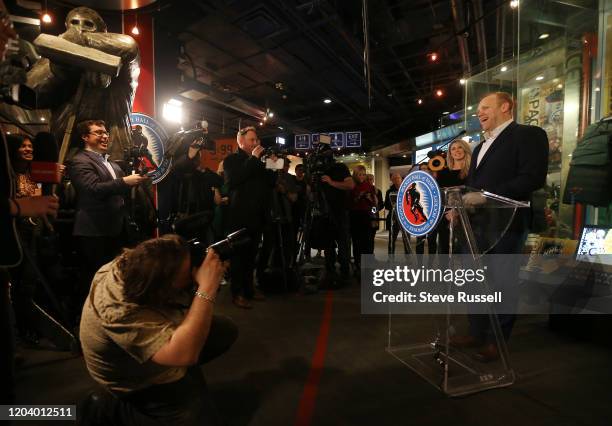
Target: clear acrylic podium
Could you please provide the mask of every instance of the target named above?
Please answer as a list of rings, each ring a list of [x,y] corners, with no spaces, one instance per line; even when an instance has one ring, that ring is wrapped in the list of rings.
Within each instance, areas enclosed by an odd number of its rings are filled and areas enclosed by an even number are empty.
[[[467,308],[447,303],[445,315],[389,315],[387,351],[423,378],[449,396],[459,396],[494,388],[509,386],[515,381],[515,375],[510,365],[507,348],[493,306],[489,305],[484,308],[485,316],[488,320],[500,355],[499,360],[486,363],[478,360],[475,356],[477,348],[458,348],[450,345],[450,340],[453,335],[468,335],[468,315]],[[483,255],[491,251],[507,231],[518,209],[529,207],[529,203],[517,201],[486,192],[462,186],[442,189],[444,208],[455,211],[456,226],[450,228],[449,256],[443,261],[452,263],[454,250],[459,251],[455,241],[459,238],[462,252],[471,255],[475,263],[480,264]],[[441,222],[439,226],[444,226],[446,222]]]

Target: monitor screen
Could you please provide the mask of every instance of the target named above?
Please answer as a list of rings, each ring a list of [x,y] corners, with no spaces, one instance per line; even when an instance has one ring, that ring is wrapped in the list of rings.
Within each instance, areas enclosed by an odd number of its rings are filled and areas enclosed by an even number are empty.
[[[584,225],[578,245],[576,255],[577,260],[596,262],[605,264],[612,265],[612,228],[592,225]]]

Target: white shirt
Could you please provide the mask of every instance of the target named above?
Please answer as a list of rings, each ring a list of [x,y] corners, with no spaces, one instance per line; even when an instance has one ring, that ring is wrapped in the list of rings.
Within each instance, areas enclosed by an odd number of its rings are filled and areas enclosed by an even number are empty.
[[[513,119],[511,118],[494,129],[489,132],[485,132],[485,142],[482,143],[477,159],[477,164],[476,162],[477,167],[478,167],[482,159],[492,144],[502,131],[511,123],[512,123]]]
[[[86,149],[86,150],[93,153],[98,155],[102,158],[102,162],[103,164],[107,169],[113,178],[113,179],[117,179],[117,177],[115,171],[112,166],[108,160],[108,154],[102,154],[91,149],[87,148]]]

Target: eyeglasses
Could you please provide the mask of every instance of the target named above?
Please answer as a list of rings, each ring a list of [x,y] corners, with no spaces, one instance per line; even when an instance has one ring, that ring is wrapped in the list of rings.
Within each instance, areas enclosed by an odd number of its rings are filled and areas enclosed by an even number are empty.
[[[95,132],[90,132],[87,134],[92,134],[98,136],[109,136],[109,132],[107,131],[93,131]]]

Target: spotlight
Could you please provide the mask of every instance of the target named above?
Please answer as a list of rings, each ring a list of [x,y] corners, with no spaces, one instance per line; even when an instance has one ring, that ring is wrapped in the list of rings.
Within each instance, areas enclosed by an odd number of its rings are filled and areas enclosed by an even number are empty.
[[[557,87],[558,89],[562,89],[563,88],[563,84],[558,84]],[[596,87],[595,91],[599,91],[601,89],[597,88]]]
[[[263,126],[264,123],[260,121],[259,124],[261,126]]]
[[[465,85],[467,80],[465,78],[461,78],[459,81],[459,82],[461,85]]]
[[[519,0],[511,0],[510,3],[510,7],[514,9],[518,8],[519,4]]]
[[[437,89],[439,90],[436,90],[435,94],[437,97],[441,97],[445,94],[444,93],[441,89]]]
[[[551,35],[547,33],[544,33],[540,34],[538,38],[541,40],[547,39],[547,38]]]
[[[544,76],[540,75],[535,78],[536,81],[540,81],[544,79]]]
[[[436,62],[438,59],[438,54],[435,52],[433,52],[428,55],[428,56],[431,62]]]
[[[451,113],[447,111],[445,111],[444,110],[443,115],[447,115]]]
[[[330,104],[332,101],[331,99],[327,98],[322,101],[326,104]]]
[[[284,130],[285,129],[281,126],[278,126],[279,131],[280,130]]]
[[[41,121],[45,121],[45,117],[41,117],[40,119]]]
[[[266,122],[268,118],[267,116],[264,116],[263,119],[264,122]]]
[[[500,70],[502,72],[506,72],[508,69],[508,67],[506,66],[502,66]]]
[[[183,120],[183,112],[182,107],[183,103],[180,101],[175,99],[171,99],[163,105],[162,115],[167,121],[180,124]]]
[[[131,33],[134,35],[138,35],[140,34],[139,29],[136,25],[132,28]]]
[[[468,106],[467,108],[468,110],[472,110],[474,108],[472,106]]]
[[[45,12],[42,17],[42,22],[47,23],[45,24],[50,24],[52,21],[51,15],[47,12]]]
[[[423,100],[419,98],[418,100],[417,98],[417,103],[418,105],[422,105],[423,104]]]
[[[269,118],[273,118],[274,116],[274,114],[271,110],[269,113],[268,111],[268,116]]]

